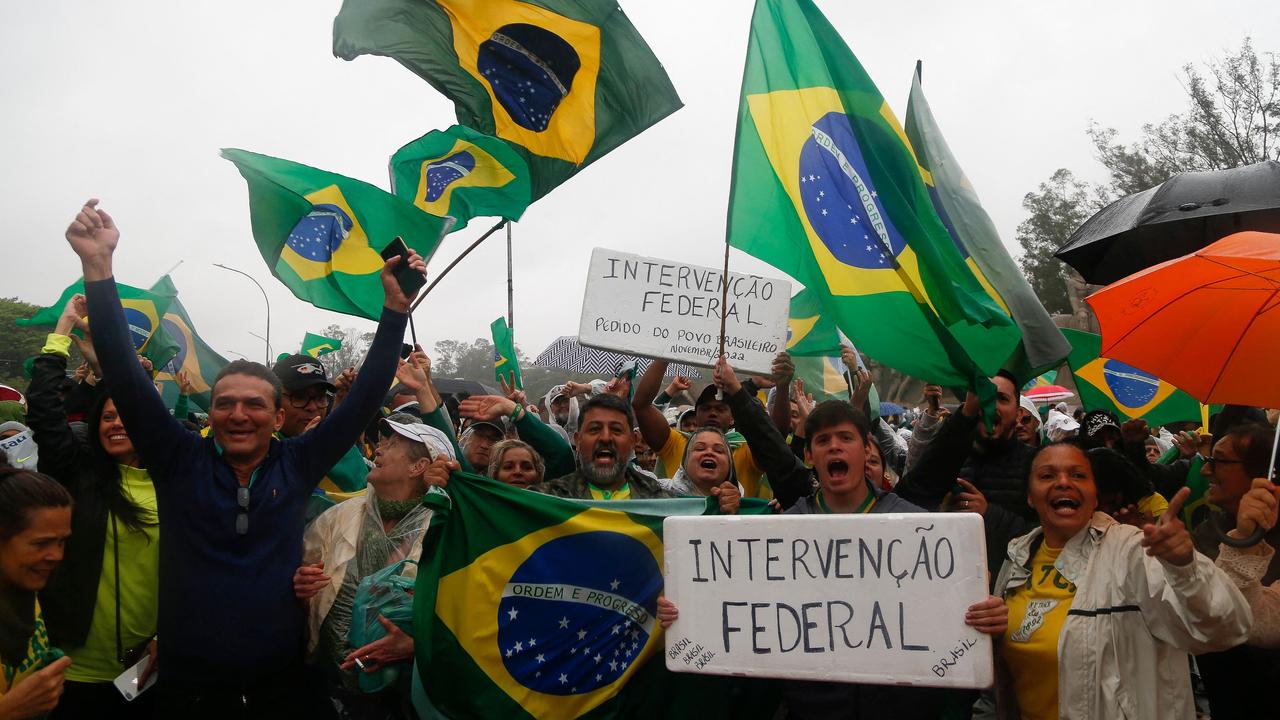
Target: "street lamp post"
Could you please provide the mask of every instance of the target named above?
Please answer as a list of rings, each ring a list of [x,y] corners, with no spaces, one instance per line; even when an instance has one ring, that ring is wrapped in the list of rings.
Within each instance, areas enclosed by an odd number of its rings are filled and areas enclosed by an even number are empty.
[[[265,364],[271,366],[270,347],[270,306],[268,297],[260,283],[249,274],[235,268],[219,263],[213,263],[214,266],[243,275],[252,281],[262,294],[266,308],[266,335],[264,339],[266,354]]]

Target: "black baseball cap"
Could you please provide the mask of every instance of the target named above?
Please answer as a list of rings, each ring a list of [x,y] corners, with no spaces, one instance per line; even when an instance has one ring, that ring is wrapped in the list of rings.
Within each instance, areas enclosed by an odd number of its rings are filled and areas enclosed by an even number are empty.
[[[716,385],[710,384],[703,389],[699,394],[694,406],[695,410],[708,402],[717,401],[723,402],[723,400],[718,400],[717,395],[719,391]]]
[[[284,390],[291,393],[300,391],[317,386],[323,386],[327,392],[333,392],[337,389],[328,381],[324,367],[316,358],[301,354],[292,354],[279,360],[272,366],[272,371],[280,380]]]

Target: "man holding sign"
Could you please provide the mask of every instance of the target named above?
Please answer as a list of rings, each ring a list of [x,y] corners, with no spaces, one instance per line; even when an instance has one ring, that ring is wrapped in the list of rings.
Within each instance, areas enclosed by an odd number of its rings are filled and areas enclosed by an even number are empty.
[[[880,492],[865,479],[865,462],[869,425],[864,415],[844,401],[828,401],[818,405],[806,420],[805,428],[809,443],[804,455],[818,478],[819,490],[813,496],[801,498],[786,514],[922,513],[927,512],[889,492]],[[936,718],[941,716],[948,691],[934,688],[788,679],[783,690],[789,717],[806,718],[844,717],[869,718]],[[969,607],[965,617],[966,624],[988,635],[1000,635],[1006,630],[1008,610],[1000,598],[991,597]],[[659,598],[658,617],[666,629],[679,617],[674,604],[664,598]]]

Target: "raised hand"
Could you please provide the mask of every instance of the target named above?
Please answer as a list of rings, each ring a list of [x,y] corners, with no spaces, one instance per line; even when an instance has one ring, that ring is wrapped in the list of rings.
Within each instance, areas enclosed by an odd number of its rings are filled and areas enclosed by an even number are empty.
[[[514,371],[506,375],[501,375],[498,379],[502,393],[505,397],[522,406],[526,404],[527,397],[524,391],[519,389],[516,384]]]
[[[735,372],[729,364],[726,357],[722,355],[717,361],[713,374],[713,382],[726,396],[735,394],[740,390],[742,386]]]
[[[414,354],[411,354],[408,360],[400,360],[395,375],[397,381],[403,384],[415,393],[417,393],[426,387],[429,378],[420,361],[415,362]]]
[[[1146,420],[1141,418],[1136,418],[1124,422],[1121,426],[1121,434],[1125,443],[1143,443],[1150,434],[1149,426]]]
[[[674,397],[681,392],[690,390],[692,385],[690,378],[680,375],[676,375],[666,388],[666,392],[669,397]]]
[[[788,353],[784,351],[777,354],[771,364],[771,378],[774,384],[779,387],[785,388],[792,382],[795,372],[795,366]]]
[[[379,275],[383,285],[386,307],[397,312],[408,312],[414,298],[406,296],[401,289],[395,276],[402,259],[397,255],[387,260]],[[411,249],[408,261],[410,268],[425,276],[426,272],[426,263],[418,253]]]
[[[950,506],[952,511],[973,512],[984,517],[988,505],[985,495],[980,491],[969,481],[957,478],[957,483],[962,487],[963,491],[953,496],[954,503]]]
[[[175,376],[175,380],[178,385],[181,394],[189,396],[195,393],[195,388],[188,374],[185,370],[180,370]]]
[[[1179,517],[1185,503],[1190,494],[1190,487],[1183,487],[1172,498],[1167,509],[1157,523],[1145,525],[1142,529],[1144,536],[1141,542],[1142,546],[1147,548],[1147,554],[1169,564],[1183,566],[1190,564],[1194,558],[1195,551],[1191,536]]]
[[[83,320],[87,315],[87,303],[84,295],[77,293],[71,297],[65,305],[62,313],[55,327],[55,332],[66,335],[70,333],[73,328],[80,327],[87,327]]]
[[[458,412],[462,417],[478,420],[494,420],[504,416],[508,416],[516,410],[517,406],[512,400],[499,396],[471,396],[459,403]]]
[[[661,626],[664,630],[669,628],[678,618],[678,608],[670,601],[663,596],[659,596],[657,600],[657,612],[656,614]]]
[[[1199,449],[1199,438],[1197,434],[1189,431],[1181,431],[1175,436],[1174,441],[1179,450],[1179,456],[1183,459],[1191,459],[1196,455]]]
[[[927,406],[927,412],[936,415],[941,406],[942,389],[941,386],[934,384],[926,384],[923,389],[923,400]]]
[[[1280,489],[1265,478],[1254,478],[1250,489],[1241,497],[1236,517],[1236,527],[1227,534],[1237,538],[1249,537],[1258,526],[1268,531],[1276,525],[1280,496]]]
[[[86,281],[102,280],[111,277],[111,259],[119,239],[119,232],[111,216],[104,211],[97,208],[99,200],[92,197],[85,203],[67,229],[64,235],[74,251],[81,259]]]
[[[848,366],[851,370],[851,374],[856,385],[852,392],[851,403],[855,408],[861,409],[865,407],[868,400],[872,383],[870,372],[865,368],[858,368],[854,371],[855,366]]]
[[[431,463],[425,473],[424,478],[424,484],[430,486],[447,487],[451,472],[458,470],[460,467],[459,463],[447,457],[440,456],[435,458]]]

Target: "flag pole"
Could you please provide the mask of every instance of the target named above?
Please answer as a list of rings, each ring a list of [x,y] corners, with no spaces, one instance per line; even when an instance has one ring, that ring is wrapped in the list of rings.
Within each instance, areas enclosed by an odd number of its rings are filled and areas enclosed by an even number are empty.
[[[445,268],[435,280],[429,284],[425,291],[414,301],[410,308],[410,312],[416,309],[439,282],[463,259],[486,239],[506,224],[507,220],[503,219],[493,226],[467,248]]]
[[[508,222],[506,226],[507,272],[508,317],[507,320],[508,328],[513,334],[514,326],[513,297],[513,273],[512,269],[513,265],[512,246],[512,223]]]
[[[720,327],[719,357],[723,357],[725,352],[725,335],[727,316],[727,301],[730,246],[726,238],[722,282],[721,322]]]

